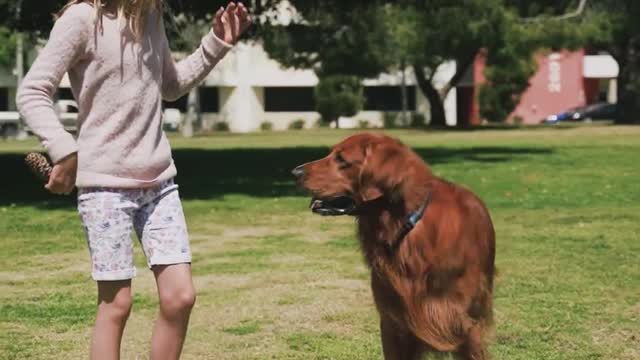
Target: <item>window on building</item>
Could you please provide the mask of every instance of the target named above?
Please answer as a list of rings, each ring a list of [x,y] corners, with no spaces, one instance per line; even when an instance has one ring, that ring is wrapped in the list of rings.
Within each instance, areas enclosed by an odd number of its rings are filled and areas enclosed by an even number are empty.
[[[217,87],[200,87],[199,90],[200,108],[203,113],[218,113],[220,109],[219,108],[219,93]]]
[[[175,101],[162,101],[163,109],[169,108],[172,108],[180,110],[182,112],[186,112],[187,110],[188,96],[188,94],[180,98]]]
[[[70,88],[59,88],[56,95],[57,99],[62,100],[74,100],[74,97],[72,92]]]
[[[6,88],[0,88],[0,111],[8,111],[9,105],[9,90]]]
[[[368,111],[402,111],[402,88],[399,86],[371,86],[364,89],[365,102],[364,109]],[[416,111],[416,90],[415,86],[407,86],[407,110],[412,111]]]
[[[265,112],[310,112],[315,111],[314,88],[312,87],[268,87],[264,89],[265,107]]]

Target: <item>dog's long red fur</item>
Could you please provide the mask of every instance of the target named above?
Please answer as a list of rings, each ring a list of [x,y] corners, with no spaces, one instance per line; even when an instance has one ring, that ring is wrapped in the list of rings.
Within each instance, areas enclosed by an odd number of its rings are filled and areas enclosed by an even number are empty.
[[[453,352],[459,359],[488,360],[485,342],[485,336],[492,322],[492,294],[494,274],[495,234],[488,211],[481,200],[470,191],[433,175],[429,167],[418,155],[395,139],[382,135],[365,133],[352,136],[335,146],[327,157],[304,165],[301,184],[317,197],[327,199],[340,195],[347,195],[355,199],[359,239],[367,263],[371,271],[371,285],[380,320],[384,359],[418,359],[426,352]],[[420,222],[404,239],[396,251],[390,253],[388,249],[409,214],[419,208],[430,194],[431,200]]]

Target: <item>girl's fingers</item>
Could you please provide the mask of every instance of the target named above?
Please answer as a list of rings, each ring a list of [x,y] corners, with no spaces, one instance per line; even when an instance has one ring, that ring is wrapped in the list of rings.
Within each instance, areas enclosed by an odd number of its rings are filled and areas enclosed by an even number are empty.
[[[63,192],[64,185],[60,183],[56,182],[50,180],[48,184],[45,185],[45,189],[46,189],[50,192],[55,194],[59,194]]]
[[[213,25],[214,25],[214,30],[217,36],[222,39],[224,35],[224,30],[222,22],[222,16],[224,12],[224,8],[220,7],[216,13],[215,13]]]
[[[243,19],[247,12],[247,11],[245,7],[242,3],[238,3],[237,8],[237,14],[240,19]]]
[[[239,4],[239,9],[238,14],[240,21],[241,25],[240,27],[240,31],[243,32],[250,26],[251,22],[251,18],[244,4],[240,3]]]
[[[223,36],[222,40],[229,43],[231,40],[231,25],[229,17],[229,13],[225,10],[221,18],[221,21],[223,29]]]
[[[232,23],[233,27],[233,30],[232,35],[235,43],[238,39],[240,35],[240,29],[241,23],[240,25],[240,20],[237,13],[234,12],[231,17],[233,19]]]
[[[54,165],[53,170],[52,170],[46,185],[45,186],[46,189],[52,191],[56,186],[55,187],[56,183],[55,180],[58,176],[59,171],[59,167],[55,166]]]
[[[248,28],[251,23],[251,18],[244,4],[231,2],[224,8],[220,8],[216,13],[214,19],[214,30],[217,36],[226,42],[232,44],[236,43],[243,32]]]
[[[222,7],[220,7],[216,12],[214,17],[214,21],[220,22],[222,16],[224,12],[224,8]]]
[[[250,27],[251,23],[252,25],[252,20],[250,15],[247,14],[244,19],[243,30],[243,31]]]
[[[230,33],[227,35],[230,35],[231,41],[233,44],[237,40],[239,29],[239,23],[237,13],[238,8],[235,3],[231,2],[230,1],[225,12],[228,18],[230,25]]]

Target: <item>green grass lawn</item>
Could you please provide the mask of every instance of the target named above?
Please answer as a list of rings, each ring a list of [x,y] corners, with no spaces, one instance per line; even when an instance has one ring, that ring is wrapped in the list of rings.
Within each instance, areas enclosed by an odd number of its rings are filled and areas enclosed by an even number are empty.
[[[640,127],[589,126],[511,130],[431,132],[391,131],[421,154],[440,175],[474,189],[488,204],[496,226],[498,275],[495,292],[496,329],[490,349],[495,359],[640,359]],[[194,258],[194,275],[199,294],[183,359],[381,359],[377,319],[368,285],[368,275],[355,240],[353,219],[318,218],[307,211],[308,199],[297,192],[289,172],[295,165],[324,155],[328,147],[351,132],[322,130],[316,131],[245,135],[224,134],[187,140],[172,137],[181,193],[190,228]],[[0,359],[86,359],[94,309],[95,286],[89,276],[89,259],[73,198],[48,196],[22,165],[23,153],[38,148],[35,142],[0,142],[0,335]],[[123,341],[123,359],[145,359],[157,303],[153,278],[145,269],[141,249],[136,248],[139,276],[134,280],[135,304]]]

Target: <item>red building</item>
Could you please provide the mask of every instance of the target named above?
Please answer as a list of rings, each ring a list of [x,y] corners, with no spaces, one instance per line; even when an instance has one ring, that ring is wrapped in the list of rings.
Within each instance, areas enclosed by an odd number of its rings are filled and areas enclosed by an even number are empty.
[[[528,89],[522,94],[520,102],[514,111],[509,115],[508,122],[521,122],[525,124],[539,124],[550,115],[556,114],[574,107],[587,105],[602,101],[616,102],[615,90],[618,71],[618,64],[608,55],[585,55],[584,50],[573,52],[565,51],[541,54],[537,56],[538,71],[530,78]],[[458,84],[457,89],[457,111],[458,123],[464,123],[472,125],[478,125],[482,122],[478,100],[479,85],[485,82],[484,74],[486,54],[482,53],[477,56],[473,65]]]

